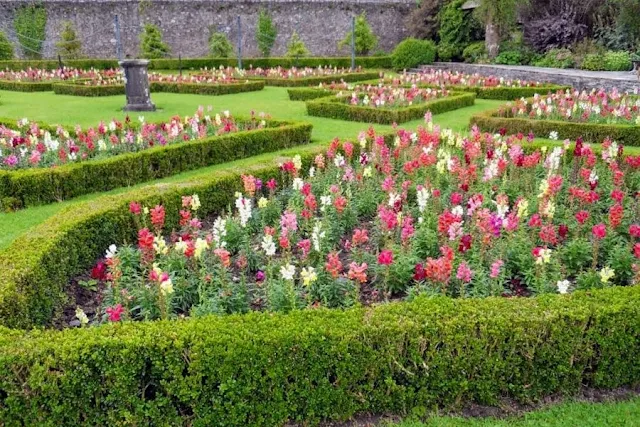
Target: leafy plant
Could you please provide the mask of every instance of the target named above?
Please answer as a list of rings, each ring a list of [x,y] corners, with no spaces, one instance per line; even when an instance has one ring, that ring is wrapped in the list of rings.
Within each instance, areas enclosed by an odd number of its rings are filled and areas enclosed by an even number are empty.
[[[256,38],[258,44],[258,48],[264,57],[269,57],[275,42],[278,32],[276,27],[269,12],[264,9],[261,9],[258,16],[258,21],[257,25]]]
[[[572,53],[569,49],[562,48],[564,49],[552,49],[547,52],[542,58],[534,63],[534,65],[543,67],[560,68],[572,68],[575,64],[575,59]]]
[[[485,24],[485,42],[489,58],[495,58],[499,51],[499,47],[502,36],[510,31],[516,24],[517,9],[519,5],[527,3],[529,0],[483,0],[475,11],[477,18]]]
[[[603,56],[599,54],[588,54],[584,56],[584,57],[580,66],[581,69],[593,71],[604,70],[604,65]]]
[[[407,27],[411,36],[420,39],[429,39],[433,40],[437,37],[440,24],[438,13],[444,3],[444,0],[421,0],[415,9],[409,14]]]
[[[438,59],[444,62],[448,62],[456,58],[460,53],[459,47],[453,44],[447,43],[440,43],[437,48]]]
[[[463,50],[462,55],[464,61],[470,63],[474,63],[478,62],[487,55],[486,51],[486,47],[484,42],[474,42],[469,45]]]
[[[413,38],[408,38],[399,43],[394,50],[392,54],[393,67],[396,69],[407,69],[416,67],[420,65],[429,64],[434,62],[436,54],[436,44],[429,40],[420,40]]]
[[[354,31],[355,35],[355,54],[366,55],[370,52],[375,49],[378,43],[378,38],[374,33],[366,18],[365,11],[355,19],[355,27]],[[344,39],[339,42],[338,47],[341,49],[345,47],[351,48],[352,38],[352,32],[350,29],[345,36]]]
[[[291,37],[287,46],[287,51],[286,56],[295,58],[299,57],[308,56],[309,52],[305,44],[297,33],[298,32],[294,31],[291,36]]]
[[[500,53],[495,59],[495,63],[499,64],[512,65],[521,65],[524,59],[522,53],[516,50],[505,51]]]
[[[82,50],[81,42],[77,36],[77,34],[73,25],[70,21],[64,21],[63,28],[60,34],[60,41],[55,45],[57,46],[59,55],[63,58],[68,59],[78,59],[81,55],[81,48]]]
[[[219,32],[212,32],[209,39],[209,51],[211,56],[214,57],[226,58],[232,56],[233,52],[233,46],[228,38],[225,33]]]
[[[145,24],[143,32],[141,35],[141,53],[145,58],[152,59],[156,59],[166,57],[169,53],[170,50],[168,45],[163,42],[161,30],[156,25],[150,24]]]
[[[457,59],[461,57],[463,49],[477,37],[480,37],[481,27],[473,15],[465,12],[461,8],[466,0],[454,0],[445,4],[440,10],[438,14],[438,19],[440,27],[438,32],[439,44],[445,46],[442,49],[445,60]]]
[[[4,32],[0,32],[0,60],[10,60],[14,58],[14,50],[13,46],[9,40]]]
[[[605,53],[604,58],[604,70],[609,71],[627,71],[631,69],[632,65],[631,58],[631,53],[624,51],[610,51]]]
[[[16,10],[14,20],[14,28],[22,51],[24,56],[29,59],[40,59],[42,56],[42,48],[46,35],[45,31],[47,19],[47,12],[43,5],[38,3],[34,3],[22,6]]]

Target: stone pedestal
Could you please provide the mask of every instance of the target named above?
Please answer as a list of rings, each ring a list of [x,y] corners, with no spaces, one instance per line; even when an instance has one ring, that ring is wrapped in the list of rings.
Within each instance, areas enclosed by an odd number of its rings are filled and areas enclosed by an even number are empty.
[[[123,109],[125,111],[155,111],[157,107],[151,102],[149,89],[148,72],[147,72],[149,60],[133,59],[135,60],[124,60],[119,62],[120,66],[124,69],[125,85],[126,98],[127,104]]]

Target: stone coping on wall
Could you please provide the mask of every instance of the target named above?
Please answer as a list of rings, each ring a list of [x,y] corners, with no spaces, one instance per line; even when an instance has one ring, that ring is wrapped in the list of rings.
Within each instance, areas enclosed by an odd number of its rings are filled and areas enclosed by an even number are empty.
[[[616,88],[622,91],[629,91],[640,90],[640,81],[634,72],[620,72],[592,71],[573,69],[559,69],[528,66],[516,66],[485,64],[449,63],[437,63],[422,68],[426,69],[432,68],[443,69],[472,74],[476,73],[487,76],[491,75],[503,77],[509,79],[515,79],[553,83],[561,85],[569,85],[579,89],[603,88],[609,90]]]

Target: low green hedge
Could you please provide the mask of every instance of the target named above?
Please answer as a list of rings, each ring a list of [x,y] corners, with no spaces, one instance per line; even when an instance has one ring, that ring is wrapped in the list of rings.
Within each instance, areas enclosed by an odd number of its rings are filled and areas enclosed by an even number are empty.
[[[553,131],[557,131],[560,139],[570,139],[574,140],[581,137],[587,142],[594,143],[602,143],[607,137],[630,146],[640,146],[640,127],[633,125],[625,125],[569,122],[554,120],[546,120],[498,116],[499,109],[494,109],[473,115],[470,120],[470,126],[477,125],[482,131],[497,132],[505,128],[508,134],[521,132],[526,134],[532,131],[535,136],[546,138]]]
[[[306,101],[321,98],[327,97],[330,93],[336,93],[338,92],[325,89],[317,88],[289,88],[287,91],[290,100],[295,101]]]
[[[243,58],[243,67],[247,68],[251,66],[265,68],[281,66],[289,68],[293,66],[302,67],[334,66],[344,68],[351,66],[351,57],[323,57],[285,58],[271,57],[269,58]],[[185,58],[181,60],[174,58],[169,59],[150,59],[149,69],[176,70],[181,69],[194,69],[218,67],[237,67],[237,58]],[[59,68],[59,62],[55,60],[12,60],[8,61],[0,61],[0,69],[21,70],[29,68],[42,68],[51,70]],[[100,69],[119,68],[118,61],[113,59],[82,59],[80,60],[64,60],[64,66],[85,69],[93,68]],[[364,68],[392,68],[391,56],[373,56],[369,57],[356,57],[356,66]]]
[[[292,87],[302,87],[315,86],[321,84],[328,84],[334,82],[338,82],[342,81],[347,82],[357,82],[379,78],[379,72],[353,72],[355,73],[330,75],[290,79],[283,78],[261,77],[249,77],[250,80],[259,80],[264,81],[267,86]]]
[[[0,90],[12,91],[29,92],[36,92],[51,91],[53,83],[49,81],[41,82],[14,81],[11,80],[0,80]]]
[[[157,82],[150,82],[150,92],[155,93],[162,92],[188,94],[211,95],[222,95],[261,90],[265,87],[264,81],[248,81],[239,83],[223,84],[187,83]],[[53,85],[53,91],[57,94],[94,97],[99,96],[109,96],[126,94],[124,85],[91,86],[70,82],[68,83],[57,83]]]
[[[55,202],[94,192],[100,192],[173,175],[182,172],[298,145],[309,143],[311,136],[312,125],[305,123],[274,121],[269,121],[266,129],[239,132],[230,134],[210,137],[201,140],[156,147],[133,153],[122,154],[104,159],[80,162],[53,168],[26,169],[13,171],[0,171],[0,208],[12,209]]]
[[[317,310],[299,311],[287,315],[260,313],[179,321],[113,324],[97,328],[24,333],[8,331],[0,339],[0,418],[8,425],[175,425],[275,426],[289,423],[314,424],[326,419],[344,420],[358,413],[423,413],[438,407],[453,408],[472,402],[495,405],[507,397],[526,404],[552,394],[571,395],[583,387],[609,388],[639,384],[640,378],[640,286],[536,298],[499,298],[456,300],[439,297],[344,311]]]
[[[571,89],[571,86],[551,85],[546,85],[535,87],[472,87],[457,85],[447,86],[447,89],[458,91],[473,91],[479,99],[484,99],[503,100],[508,101],[531,97],[537,94],[545,95],[550,92],[555,92],[559,90],[563,90]]]
[[[312,116],[316,116],[344,120],[374,123],[385,124],[402,123],[416,119],[422,118],[427,111],[436,114],[474,105],[476,96],[472,93],[452,92],[446,97],[401,108],[388,109],[365,106],[356,106],[348,104],[345,97],[332,96],[311,100],[306,102],[307,113]]]

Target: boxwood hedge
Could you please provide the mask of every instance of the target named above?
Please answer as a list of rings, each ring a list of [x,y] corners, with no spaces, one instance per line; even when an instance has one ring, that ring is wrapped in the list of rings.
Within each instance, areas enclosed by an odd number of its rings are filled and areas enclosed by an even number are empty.
[[[221,84],[189,83],[155,82],[150,82],[150,92],[155,93],[162,92],[188,94],[211,95],[222,95],[262,90],[266,84],[262,81],[244,81],[244,82]],[[54,93],[59,94],[81,96],[105,96],[120,95],[125,93],[125,89],[124,85],[89,86],[78,82],[53,83],[53,89]]]
[[[51,91],[53,82],[47,81],[40,81],[34,82],[24,81],[0,80],[0,90],[12,91],[29,92],[36,92]]]
[[[265,129],[246,131],[211,137],[200,140],[147,149],[139,152],[123,154],[103,159],[90,160],[66,165],[54,168],[39,168],[10,171],[0,171],[0,206],[4,209],[12,209],[64,200],[85,194],[109,190],[176,174],[185,171],[308,143],[311,137],[312,125],[307,123],[269,120]]]
[[[312,57],[298,58],[270,57],[268,58],[243,58],[243,67],[260,67],[265,68],[281,66],[286,67],[315,67],[322,66],[351,67],[351,57]],[[194,69],[218,67],[234,67],[238,64],[236,58],[187,58],[181,59],[174,58],[170,59],[150,59],[149,69],[175,70],[181,69]],[[60,64],[57,60],[9,60],[0,62],[0,69],[21,70],[28,68],[42,68],[51,70],[58,68]],[[119,68],[118,61],[113,59],[81,59],[64,61],[64,66],[86,69],[92,68],[101,69]],[[356,66],[364,68],[392,68],[392,61],[390,56],[372,56],[370,57],[356,57]]]
[[[263,313],[174,321],[111,324],[87,329],[21,331],[0,327],[0,419],[7,425],[280,425],[290,422],[314,423],[324,419],[344,420],[358,413],[406,413],[415,408],[420,412],[440,406],[455,407],[472,401],[492,405],[507,397],[526,403],[553,394],[571,394],[583,386],[606,388],[640,384],[640,286],[533,298],[450,299],[438,297],[343,311],[320,309],[281,314]],[[225,208],[241,185],[238,172],[231,168],[173,184],[146,187],[117,196],[108,196],[70,208],[21,237],[0,254],[0,320],[5,326],[26,328],[49,322],[62,300],[62,290],[69,277],[90,265],[109,243],[134,240],[136,231],[127,206],[132,198],[150,205],[161,202],[166,206],[168,227],[175,225],[181,195],[200,193],[204,214]],[[260,164],[242,171],[264,178],[278,173],[275,164]],[[321,149],[315,145],[297,149],[307,163]]]
[[[531,97],[537,94],[545,95],[550,92],[555,92],[559,90],[566,90],[572,88],[569,86],[549,85],[545,85],[534,87],[473,87],[458,85],[449,85],[446,89],[457,91],[471,91],[476,93],[477,98],[482,99],[505,100],[505,101],[516,100],[525,97]]]
[[[402,123],[423,117],[427,111],[437,114],[473,105],[475,101],[475,93],[451,92],[449,96],[422,103],[400,108],[378,108],[366,106],[355,106],[347,103],[345,97],[330,96],[310,100],[306,102],[307,113],[312,116],[326,117],[336,119],[385,124]]]
[[[379,78],[379,72],[354,72],[354,73],[330,75],[288,79],[284,78],[264,77],[249,77],[250,80],[259,80],[264,81],[267,86],[292,87],[302,87],[315,86],[321,84],[343,81],[346,82],[354,82]]]
[[[505,116],[500,115],[501,108],[508,110],[508,106],[475,114],[470,118],[470,126],[477,125],[484,131],[497,132],[503,129],[510,133],[516,133],[521,132],[525,134],[531,132],[540,137],[546,137],[553,131],[557,132],[560,139],[572,139],[583,138],[586,142],[595,143],[602,143],[607,137],[630,146],[640,146],[640,127],[635,125],[582,123],[554,120],[544,120]]]

